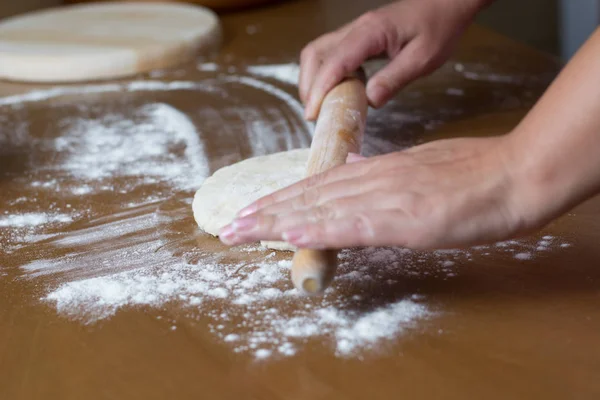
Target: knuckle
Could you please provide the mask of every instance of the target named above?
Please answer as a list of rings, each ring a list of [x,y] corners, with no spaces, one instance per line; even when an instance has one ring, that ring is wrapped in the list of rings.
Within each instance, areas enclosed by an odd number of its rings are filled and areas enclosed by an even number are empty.
[[[257,230],[263,232],[268,231],[266,232],[271,231],[275,224],[275,217],[270,215],[261,215],[258,217],[257,224]]]
[[[387,52],[387,54],[391,59],[397,56],[402,50],[404,46],[404,42],[405,36],[396,30],[394,24],[389,21],[385,20],[385,22],[383,25],[381,38],[382,42],[382,46]]]
[[[319,188],[315,186],[316,187],[310,187],[303,191],[292,204],[292,208],[296,210],[300,210],[305,209],[317,204],[320,197],[320,192]]]
[[[421,69],[423,69],[427,66],[432,63],[433,57],[433,52],[430,45],[426,43],[420,43],[419,46],[414,49],[412,53],[412,58],[415,65]]]
[[[428,70],[429,70],[431,61],[429,56],[424,52],[419,52],[415,54],[414,61],[413,60],[415,67],[419,72],[424,73]]]
[[[364,25],[373,26],[378,26],[382,23],[384,18],[382,16],[378,11],[368,11],[362,15],[357,19],[357,23]]]
[[[326,174],[327,173],[322,173],[324,174],[319,174],[311,175],[303,180],[303,190],[306,191],[316,188],[320,186],[325,182]]]
[[[317,46],[316,42],[311,42],[301,50],[300,57],[301,61],[306,61],[317,56],[318,52],[317,50]]]
[[[339,31],[334,31],[325,34],[315,41],[312,43],[315,43],[316,47],[320,48],[325,47],[329,47],[339,39],[341,35],[340,35]]]
[[[321,220],[332,220],[337,217],[336,208],[334,204],[330,203],[326,203],[317,206],[313,208],[311,217],[315,220],[313,222]]]
[[[375,160],[367,158],[361,162],[352,164],[351,167],[356,171],[354,177],[355,175],[357,179],[364,178],[363,181],[369,183],[368,187],[378,187],[376,180],[377,176],[376,169],[377,171],[378,160]],[[362,186],[367,188],[367,185]]]
[[[392,21],[387,15],[379,10],[375,10],[363,14],[358,20],[360,26],[364,34],[373,38],[379,38],[387,43],[390,40],[389,44],[395,44],[398,40],[398,33],[397,24]]]
[[[335,32],[325,34],[314,40],[310,42],[302,49],[300,53],[300,57],[301,61],[307,61],[311,59],[318,59],[322,58],[323,54],[335,44],[338,39],[336,31]]]
[[[421,196],[413,196],[404,206],[403,211],[407,213],[413,220],[410,231],[406,232],[406,237],[404,241],[406,247],[417,250],[424,250],[431,249],[443,242],[446,233],[445,224],[439,219],[439,215],[436,211],[438,207],[433,206],[436,203],[429,199]]]
[[[331,57],[324,63],[323,68],[323,78],[325,87],[328,89],[333,86],[344,77],[347,73],[351,71],[350,63],[346,60],[346,56],[343,54],[339,57]]]
[[[427,200],[423,197],[413,192],[407,192],[399,195],[397,200],[399,208],[401,209],[408,215],[416,220],[420,220],[426,216],[430,210]]]
[[[431,72],[437,68],[440,64],[441,60],[438,56],[438,50],[431,45],[427,44],[423,44],[415,50],[413,56],[414,61],[416,66],[423,74],[427,74]]]
[[[374,241],[375,235],[375,230],[373,224],[371,220],[365,213],[359,213],[354,216],[354,220],[352,226],[352,228],[358,239],[360,245],[368,245]]]
[[[263,197],[256,201],[257,210],[258,209],[262,209],[266,207],[276,203],[277,199],[275,195],[274,194],[270,194]]]

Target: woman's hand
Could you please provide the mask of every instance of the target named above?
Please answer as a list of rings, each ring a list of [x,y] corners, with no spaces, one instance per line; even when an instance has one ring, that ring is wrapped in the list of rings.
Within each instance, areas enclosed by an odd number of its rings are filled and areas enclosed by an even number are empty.
[[[390,64],[373,76],[367,84],[367,95],[372,106],[379,107],[383,105],[399,90],[411,81],[421,76],[432,72],[444,62],[452,50],[455,41],[479,9],[491,0],[405,0],[398,1],[366,14],[338,30],[320,37],[305,47],[301,54],[301,68],[299,84],[300,96],[306,106],[305,115],[307,119],[313,120],[317,118],[322,100],[329,91],[348,74],[356,70],[365,61],[371,57],[384,54],[390,58]]]
[[[260,240],[283,240],[302,248],[341,248],[359,246],[398,245],[416,249],[453,247],[506,239],[525,229],[520,193],[526,195],[515,178],[515,166],[510,157],[509,136],[500,138],[456,139],[434,142],[404,151],[362,160],[353,157],[353,162],[308,179],[262,199],[242,211],[239,218],[221,232],[220,238],[225,244],[233,245]]]
[[[473,139],[455,139],[433,142],[404,151],[352,162],[308,179],[262,199],[242,211],[239,218],[221,231],[221,241],[231,245],[260,240],[283,240],[302,248],[337,248],[367,245],[397,245],[413,248],[436,248],[464,246],[509,238],[541,227],[570,209],[600,192],[600,31],[599,27],[569,63],[541,99],[512,133],[501,137]]]

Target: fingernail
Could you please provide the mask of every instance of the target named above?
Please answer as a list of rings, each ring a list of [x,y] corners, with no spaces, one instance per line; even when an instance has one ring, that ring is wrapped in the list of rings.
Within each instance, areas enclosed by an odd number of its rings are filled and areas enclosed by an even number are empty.
[[[294,245],[299,246],[303,246],[307,245],[310,241],[310,237],[307,233],[305,228],[301,227],[302,228],[295,228],[285,232],[282,235],[282,239],[287,242]]]
[[[257,211],[257,205],[255,204],[253,204],[241,210],[237,215],[238,218],[242,218],[247,216]]]
[[[258,218],[254,217],[245,217],[247,218],[242,218],[234,220],[232,224],[233,230],[235,232],[246,232],[250,231],[255,228],[258,222]]]
[[[235,237],[235,233],[232,226],[230,225],[222,229],[219,235],[219,239],[225,244],[231,245],[234,241]]]

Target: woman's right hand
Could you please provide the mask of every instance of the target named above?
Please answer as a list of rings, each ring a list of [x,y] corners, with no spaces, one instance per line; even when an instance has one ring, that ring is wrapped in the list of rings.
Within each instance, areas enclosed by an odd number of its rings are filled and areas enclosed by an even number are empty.
[[[444,62],[452,50],[456,40],[474,16],[489,0],[404,0],[393,3],[365,14],[354,21],[333,32],[320,37],[305,47],[301,54],[301,69],[299,85],[300,96],[305,105],[305,117],[310,120],[316,120],[323,99],[328,92],[348,74],[358,69],[360,65],[370,57],[386,54],[392,61],[370,79],[367,86],[367,96],[372,107],[381,107],[399,90],[414,79],[432,72]]]

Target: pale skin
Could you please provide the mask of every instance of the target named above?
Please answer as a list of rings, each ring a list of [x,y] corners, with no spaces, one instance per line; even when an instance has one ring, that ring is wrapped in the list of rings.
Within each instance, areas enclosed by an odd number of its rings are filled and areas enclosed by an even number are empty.
[[[600,192],[600,38],[599,28],[563,70],[541,99],[514,130],[500,137],[440,140],[399,152],[365,159],[351,154],[347,164],[310,178],[261,199],[241,211],[236,219],[221,231],[220,238],[225,244],[235,245],[263,240],[283,240],[301,248],[344,248],[358,246],[396,245],[416,249],[462,247],[512,238],[538,230],[577,205]],[[369,22],[374,31],[364,30],[360,18],[337,32],[313,42],[302,54],[300,93],[306,104],[307,117],[314,119],[323,96],[340,78],[345,70],[355,68],[378,49],[388,53],[392,60],[388,68],[369,80],[367,92],[371,105],[380,106],[408,82],[430,72],[445,60],[447,49],[487,0],[406,0],[386,6],[367,18],[390,18],[382,23]],[[332,40],[336,56],[343,60],[323,59],[316,63],[310,54],[322,54],[316,48]],[[359,45],[344,44],[355,28],[365,37]],[[397,25],[412,29],[410,36],[393,31]],[[461,14],[449,18],[448,27],[440,26],[446,15],[455,12]],[[407,25],[413,9],[416,16],[416,26]],[[393,47],[391,52],[388,43],[403,43]],[[416,55],[430,61],[415,60]]]

